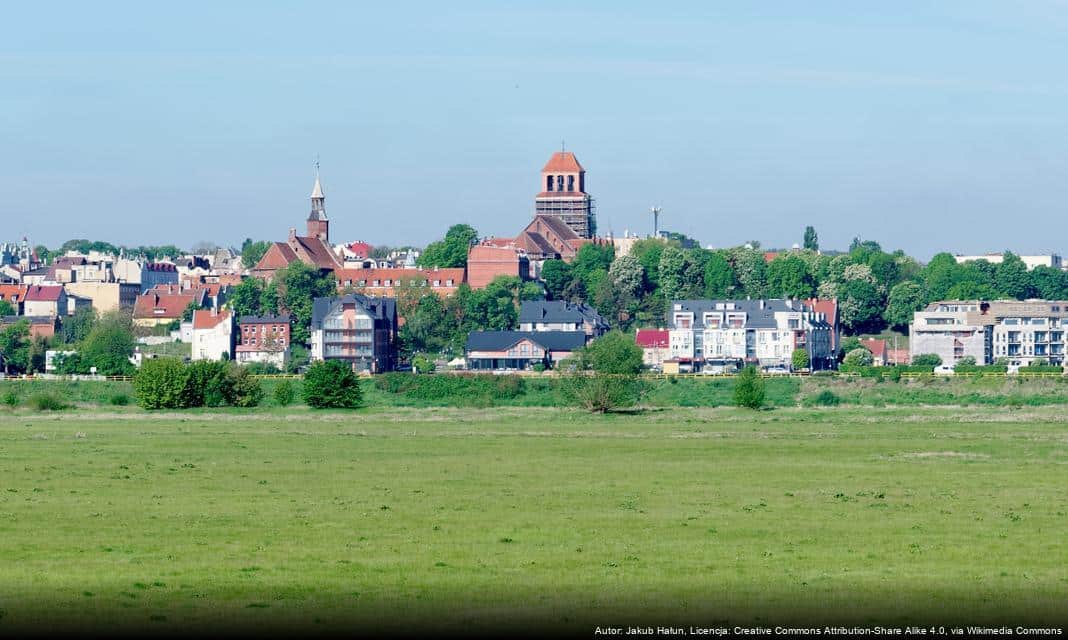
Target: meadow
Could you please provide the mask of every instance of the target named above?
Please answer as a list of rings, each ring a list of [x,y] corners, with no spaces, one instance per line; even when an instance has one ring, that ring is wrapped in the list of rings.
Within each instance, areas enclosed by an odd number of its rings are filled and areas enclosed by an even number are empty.
[[[354,412],[314,412],[303,407],[149,413],[132,406],[41,413],[24,407],[0,413],[0,630],[120,629],[170,631],[225,627],[271,631],[293,628],[410,630],[424,625],[442,631],[539,628],[590,633],[594,624],[785,624],[817,621],[866,624],[1059,624],[1068,608],[1068,567],[1064,533],[1068,528],[1068,419],[1058,407],[783,407],[756,412],[720,407],[655,407],[602,417],[553,407],[447,408],[376,405]]]

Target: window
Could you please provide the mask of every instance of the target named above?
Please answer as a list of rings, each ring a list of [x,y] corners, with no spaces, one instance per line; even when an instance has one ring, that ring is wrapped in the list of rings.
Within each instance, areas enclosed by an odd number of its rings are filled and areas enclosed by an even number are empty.
[[[569,175],[567,178],[567,191],[574,191],[574,175]]]
[[[440,279],[434,279],[432,285],[434,287],[439,287],[441,283]]]
[[[554,176],[550,175],[546,177],[546,191],[553,192],[554,182],[553,177]]]

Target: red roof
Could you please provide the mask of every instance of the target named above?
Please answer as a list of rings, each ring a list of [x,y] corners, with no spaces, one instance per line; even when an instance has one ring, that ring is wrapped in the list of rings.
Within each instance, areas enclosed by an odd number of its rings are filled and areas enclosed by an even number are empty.
[[[665,329],[638,329],[636,336],[636,343],[643,348],[667,348],[669,345],[669,331]]]
[[[887,343],[885,339],[861,339],[860,343],[872,353],[874,357],[881,358],[885,357],[887,350]]]
[[[560,151],[562,152],[555,152],[549,160],[543,167],[542,172],[554,172],[573,173],[584,172],[583,168],[579,163],[573,152]]]
[[[372,250],[372,246],[365,242],[357,241],[347,245],[348,250],[354,254],[355,256],[364,258],[369,257]]]
[[[768,251],[763,253],[764,262],[769,263],[779,256],[779,252],[772,251]]]
[[[15,284],[4,284],[0,286],[0,300],[5,300],[11,302],[16,302],[24,300],[28,287],[27,285]]]
[[[47,285],[32,285],[27,290],[24,301],[41,301],[54,302],[58,301],[64,290],[62,286],[55,285],[51,286]]]
[[[811,307],[813,311],[824,314],[828,323],[836,326],[838,318],[838,304],[836,298],[830,299],[824,299],[812,298],[804,301],[805,304]]]
[[[339,287],[349,286],[347,282],[356,287],[358,282],[364,280],[366,287],[386,287],[383,283],[387,280],[391,281],[390,287],[406,284],[408,280],[414,279],[418,281],[425,279],[429,281],[440,280],[444,287],[446,281],[451,279],[455,288],[465,281],[465,268],[441,268],[437,269],[429,268],[425,269],[417,268],[357,268],[355,269],[338,269],[334,271]],[[377,286],[371,283],[376,280],[380,281]]]
[[[216,312],[209,310],[196,310],[193,314],[193,330],[206,329],[211,329],[217,326],[221,323],[228,320],[230,316],[230,311]]]
[[[202,298],[203,294],[199,292],[179,293],[173,294],[161,293],[152,290],[137,297],[134,307],[133,318],[161,318],[173,320],[181,317],[184,311],[190,304]]]

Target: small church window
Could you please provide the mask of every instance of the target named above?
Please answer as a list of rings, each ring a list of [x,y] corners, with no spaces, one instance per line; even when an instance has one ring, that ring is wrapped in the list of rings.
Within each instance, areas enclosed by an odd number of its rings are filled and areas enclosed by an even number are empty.
[[[574,191],[574,176],[570,174],[567,178],[567,191]]]
[[[546,179],[546,191],[553,191],[553,176],[549,175]]]
[[[560,175],[558,176],[557,177],[557,191],[564,191],[564,176]]]

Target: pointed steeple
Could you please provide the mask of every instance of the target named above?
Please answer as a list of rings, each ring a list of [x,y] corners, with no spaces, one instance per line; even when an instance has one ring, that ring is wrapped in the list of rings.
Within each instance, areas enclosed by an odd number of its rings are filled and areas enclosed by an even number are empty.
[[[310,195],[311,203],[311,210],[307,219],[307,228],[308,236],[312,237],[316,237],[325,242],[329,242],[329,223],[325,209],[325,199],[319,175],[318,159],[316,162],[316,177],[313,189]]]

